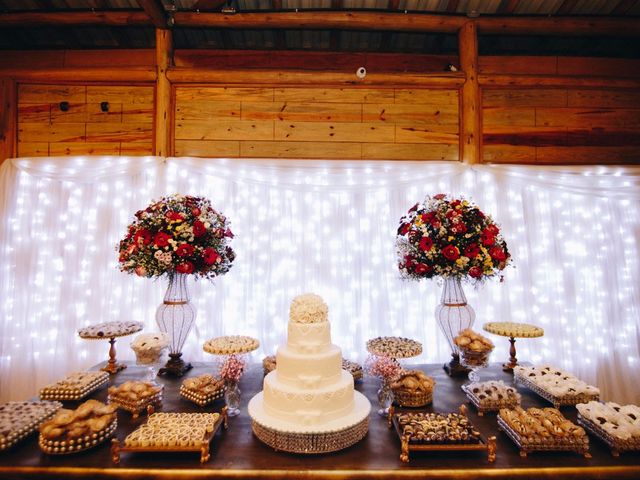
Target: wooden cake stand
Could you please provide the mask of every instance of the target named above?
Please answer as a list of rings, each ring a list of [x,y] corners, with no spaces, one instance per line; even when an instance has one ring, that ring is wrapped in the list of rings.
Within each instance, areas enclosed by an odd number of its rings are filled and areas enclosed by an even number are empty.
[[[544,330],[540,327],[530,324],[511,322],[491,322],[483,324],[483,329],[490,333],[502,336],[509,337],[510,345],[510,358],[508,363],[503,364],[503,370],[507,372],[512,372],[517,363],[515,343],[515,338],[536,338],[544,335]]]
[[[126,365],[117,363],[116,356],[115,342],[117,337],[127,336],[142,330],[143,324],[139,322],[127,322],[113,321],[92,325],[78,330],[79,336],[84,339],[95,340],[100,340],[109,339],[110,348],[109,351],[109,359],[107,365],[100,370],[113,374],[121,370],[125,369]]]

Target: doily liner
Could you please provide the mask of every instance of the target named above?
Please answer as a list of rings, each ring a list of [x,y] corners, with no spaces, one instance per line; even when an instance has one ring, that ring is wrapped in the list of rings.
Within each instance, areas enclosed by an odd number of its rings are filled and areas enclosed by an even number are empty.
[[[198,390],[188,388],[183,384],[180,388],[180,395],[184,398],[202,407],[206,406],[218,399],[223,398],[226,388],[224,385],[220,388],[212,392],[205,394]]]
[[[483,329],[488,332],[494,334],[507,337],[520,338],[536,338],[544,335],[544,330],[540,327],[530,324],[511,322],[488,322],[483,325]]]
[[[6,422],[11,425],[7,433],[0,435],[0,451],[5,451],[38,429],[41,424],[53,417],[62,406],[61,402],[55,401],[34,401],[32,402],[10,402],[0,405],[0,425]],[[32,412],[30,415],[23,415],[20,411],[26,404]]]
[[[511,428],[499,413],[497,417],[498,428],[507,434],[507,435],[516,445],[519,448],[521,457],[526,457],[528,453],[536,451],[568,451],[575,452],[582,455],[586,458],[591,458],[589,451],[589,440],[586,434],[583,441],[575,441],[574,439],[566,437],[550,437],[550,441],[539,441],[531,442]]]
[[[577,423],[583,427],[590,433],[606,444],[610,449],[613,456],[617,458],[621,452],[640,451],[640,438],[633,438],[626,440],[614,437],[597,424],[578,413],[577,419]]]
[[[205,342],[203,346],[203,350],[208,353],[215,355],[228,355],[248,353],[258,349],[260,344],[258,340],[250,336],[236,335],[230,336],[222,336],[211,339]]]
[[[94,340],[98,340],[114,338],[130,335],[138,332],[144,328],[142,322],[130,321],[127,322],[115,321],[91,325],[80,329],[78,331],[79,336],[84,339]]]
[[[117,427],[117,419],[114,415],[114,419],[103,429],[90,435],[86,435],[76,440],[61,440],[63,441],[46,440],[40,433],[38,442],[39,446],[43,452],[53,455],[60,455],[71,454],[87,450],[96,446],[113,436]]]
[[[41,388],[39,395],[41,400],[51,400],[74,401],[80,400],[109,382],[109,373],[102,371],[96,372],[81,372],[86,375],[87,381],[77,383],[77,386],[70,387],[66,386],[59,386],[63,382],[69,382],[78,374],[72,374],[57,382]]]
[[[271,418],[263,409],[262,391],[249,401],[248,411],[252,419],[252,428],[255,435],[264,443],[277,450],[301,454],[320,454],[338,451],[347,448],[361,440],[367,434],[369,423],[370,403],[360,392],[354,392],[354,399],[355,405],[351,414],[323,425],[304,426],[296,425]]]
[[[514,370],[514,383],[518,383],[528,388],[541,397],[553,404],[554,408],[558,409],[562,406],[573,406],[582,403],[587,403],[590,401],[599,401],[599,394],[580,393],[572,395],[569,394],[561,396],[556,396],[551,393],[536,383],[532,381],[527,377],[521,376],[518,372]]]
[[[480,399],[477,394],[472,391],[475,384],[466,384],[461,386],[461,387],[471,404],[473,404],[477,411],[479,416],[483,416],[484,413],[498,411],[503,408],[513,409],[521,404],[521,397],[519,393],[513,398],[505,397],[501,400],[495,400]]]
[[[409,358],[417,356],[422,353],[422,344],[418,341],[402,337],[378,337],[367,341],[366,346],[368,352],[378,356],[384,356],[392,358]]]

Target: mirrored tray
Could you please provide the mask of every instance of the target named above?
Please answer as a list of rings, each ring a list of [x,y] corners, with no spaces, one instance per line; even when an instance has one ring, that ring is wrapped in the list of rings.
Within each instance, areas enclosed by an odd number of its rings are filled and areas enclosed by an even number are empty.
[[[10,402],[0,405],[0,452],[8,449],[38,429],[41,424],[51,418],[62,406],[61,402],[53,401],[34,401],[32,402]]]
[[[549,392],[538,384],[519,374],[514,369],[514,383],[527,387],[541,397],[553,404],[554,408],[558,409],[561,406],[573,406],[582,403],[587,403],[590,401],[599,400],[599,394],[591,394],[583,393],[572,395],[556,396]]]
[[[478,416],[482,416],[488,412],[496,412],[503,408],[513,408],[520,405],[520,395],[514,398],[504,398],[498,401],[494,401],[480,398],[477,394],[472,391],[475,384],[466,384],[461,386],[462,389],[469,400],[477,410]]]
[[[622,440],[611,435],[601,427],[590,420],[584,417],[579,412],[577,419],[577,423],[586,429],[590,433],[605,443],[610,448],[612,456],[617,457],[623,452],[640,451],[640,439],[636,438],[633,438],[629,440]]]

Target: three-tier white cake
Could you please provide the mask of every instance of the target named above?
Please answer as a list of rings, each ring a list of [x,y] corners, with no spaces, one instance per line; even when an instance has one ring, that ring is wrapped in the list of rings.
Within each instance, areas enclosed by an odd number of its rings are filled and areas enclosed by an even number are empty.
[[[276,449],[301,453],[320,453],[344,449],[358,441],[367,433],[370,403],[362,394],[354,390],[353,376],[342,368],[342,353],[339,347],[332,344],[327,304],[316,294],[304,294],[295,298],[291,303],[287,345],[279,347],[276,356],[276,369],[264,377],[264,390],[251,399],[248,409],[256,436]]]

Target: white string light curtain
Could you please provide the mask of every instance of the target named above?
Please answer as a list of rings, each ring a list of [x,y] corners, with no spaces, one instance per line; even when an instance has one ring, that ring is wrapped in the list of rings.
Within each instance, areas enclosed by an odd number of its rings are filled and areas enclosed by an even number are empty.
[[[400,217],[427,194],[448,193],[471,199],[500,224],[513,256],[514,267],[506,270],[504,282],[490,281],[477,288],[466,286],[464,291],[477,314],[476,330],[486,321],[521,321],[544,327],[544,338],[518,341],[518,359],[563,368],[600,387],[605,400],[640,403],[640,386],[627,378],[638,369],[640,358],[639,311],[640,167],[571,167],[471,166],[448,162],[385,162],[261,160],[131,157],[16,158],[0,166],[0,401],[33,397],[39,388],[71,372],[88,368],[107,359],[108,342],[80,340],[76,330],[89,324],[117,320],[142,320],[146,331],[156,331],[155,310],[162,300],[167,282],[127,275],[118,270],[116,248],[135,212],[161,196],[177,193],[205,196],[231,220],[237,257],[230,272],[213,283],[202,281],[189,283],[198,312],[195,326],[184,348],[184,358],[193,361],[212,361],[201,349],[205,339],[224,334],[251,334],[261,339],[261,349],[252,356],[256,362],[285,342],[289,303],[296,294],[310,291],[322,295],[329,306],[332,336],[347,357],[361,362],[366,358],[365,341],[379,335],[398,335],[420,340],[425,348],[417,363],[442,363],[449,359],[448,345],[435,323],[434,312],[442,287],[435,281],[411,282],[400,280],[395,253],[395,236]],[[500,362],[508,359],[508,340],[493,336],[496,347],[490,360]],[[129,336],[116,341],[118,359],[133,360]]]

